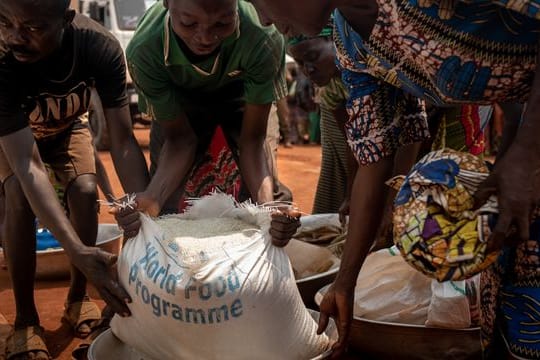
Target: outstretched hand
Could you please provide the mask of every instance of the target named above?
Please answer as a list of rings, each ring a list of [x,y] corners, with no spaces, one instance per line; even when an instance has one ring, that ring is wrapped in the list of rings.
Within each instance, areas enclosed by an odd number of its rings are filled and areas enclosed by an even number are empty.
[[[127,304],[132,302],[129,295],[122,287],[119,283],[117,278],[117,274],[114,268],[117,260],[117,256],[104,251],[96,247],[84,247],[76,256],[73,261],[76,266],[95,287],[100,294],[101,298],[117,313],[125,317],[131,314]]]
[[[337,342],[333,346],[332,359],[338,359],[346,353],[347,347],[353,315],[354,291],[343,290],[337,289],[335,284],[332,284],[324,296],[320,306],[320,313],[319,324],[317,332],[319,335],[323,333],[329,324],[330,317],[334,318],[336,322],[339,337]]]

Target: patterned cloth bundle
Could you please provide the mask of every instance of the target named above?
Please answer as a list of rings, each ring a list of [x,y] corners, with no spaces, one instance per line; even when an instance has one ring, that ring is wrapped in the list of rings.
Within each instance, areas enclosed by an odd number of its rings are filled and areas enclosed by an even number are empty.
[[[409,263],[423,273],[440,281],[461,280],[471,277],[484,269],[496,260],[497,253],[486,253],[487,241],[491,233],[490,226],[497,211],[495,198],[491,198],[485,205],[476,211],[473,210],[474,202],[473,196],[480,183],[488,176],[489,170],[483,161],[474,155],[443,149],[429,154],[419,161],[406,177],[397,177],[389,181],[389,185],[399,191],[394,204],[394,239],[402,254]]]

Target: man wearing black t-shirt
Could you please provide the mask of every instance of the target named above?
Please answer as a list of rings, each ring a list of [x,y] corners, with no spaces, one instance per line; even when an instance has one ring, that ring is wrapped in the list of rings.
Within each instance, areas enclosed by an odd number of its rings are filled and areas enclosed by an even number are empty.
[[[33,296],[33,285],[35,269],[35,217],[55,235],[65,249],[73,264],[71,287],[67,298],[64,318],[80,337],[87,335],[100,317],[99,309],[86,296],[86,277],[97,287],[103,297],[118,314],[130,315],[125,303],[130,298],[111,276],[110,267],[116,259],[94,247],[97,233],[97,195],[94,156],[89,130],[81,121],[80,116],[87,112],[92,87],[98,91],[104,107],[111,138],[111,151],[116,169],[126,192],[136,192],[144,189],[148,177],[145,160],[132,132],[125,87],[125,63],[120,45],[106,30],[96,23],[68,9],[69,0],[1,0],[0,5],[0,37],[6,48],[0,53],[0,179],[3,183],[7,209],[4,228],[4,249],[13,285],[16,304],[15,332],[8,344],[8,358],[25,359],[48,359],[49,355],[43,340]],[[69,220],[66,216],[51,185],[43,163],[47,163],[65,189]]]

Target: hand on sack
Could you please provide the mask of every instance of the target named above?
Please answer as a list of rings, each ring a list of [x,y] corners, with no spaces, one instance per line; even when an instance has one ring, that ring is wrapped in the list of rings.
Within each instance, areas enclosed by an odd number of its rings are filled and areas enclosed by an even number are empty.
[[[274,246],[283,247],[287,245],[300,226],[300,218],[301,214],[297,208],[292,206],[279,207],[275,212],[272,213],[272,219],[270,231],[270,235],[272,236],[272,242]]]
[[[492,173],[481,185],[475,195],[476,207],[482,206],[491,195],[497,195],[498,199],[499,214],[496,226],[489,240],[488,251],[496,251],[501,249],[509,241],[516,238],[513,234],[513,226],[516,227],[519,240],[524,241],[529,240],[529,232],[531,216],[540,199],[540,159],[533,150],[522,146],[518,143],[514,143],[503,157],[496,164]]]
[[[135,207],[128,207],[124,208],[114,207],[109,212],[114,215],[119,227],[123,230],[125,238],[132,238],[137,235],[140,229],[141,225],[139,212],[146,212],[149,216],[154,217],[159,216],[159,205],[157,201],[144,193],[138,193],[135,198]]]
[[[120,285],[117,278],[117,273],[114,268],[117,260],[117,256],[104,251],[96,247],[88,247],[84,246],[72,260],[75,266],[84,274],[88,281],[94,285],[103,300],[111,307],[113,311],[124,317],[131,315],[129,308],[127,307],[127,303],[131,303],[131,299],[128,293]]]
[[[332,352],[332,359],[338,359],[346,353],[349,335],[353,317],[354,295],[354,290],[339,289],[334,282],[329,288],[324,296],[320,306],[320,313],[319,324],[317,334],[321,334],[324,332],[328,325],[330,317],[334,318],[337,326],[339,338],[337,342],[333,345]]]

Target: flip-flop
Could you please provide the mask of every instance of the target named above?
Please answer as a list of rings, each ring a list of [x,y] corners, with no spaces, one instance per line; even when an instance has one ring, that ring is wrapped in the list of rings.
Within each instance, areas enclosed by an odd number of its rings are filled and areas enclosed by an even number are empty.
[[[29,326],[29,327],[17,330],[10,336],[7,342],[6,357],[7,360],[11,359],[15,356],[30,353],[35,353],[42,352],[48,359],[52,359],[43,338],[43,328],[39,326]]]
[[[99,325],[101,318],[101,312],[98,307],[94,302],[85,299],[84,301],[66,304],[64,313],[62,319],[65,322],[74,330],[76,336],[80,338],[85,338],[89,336],[94,328]],[[84,324],[88,325],[91,331],[82,333],[79,328]]]

